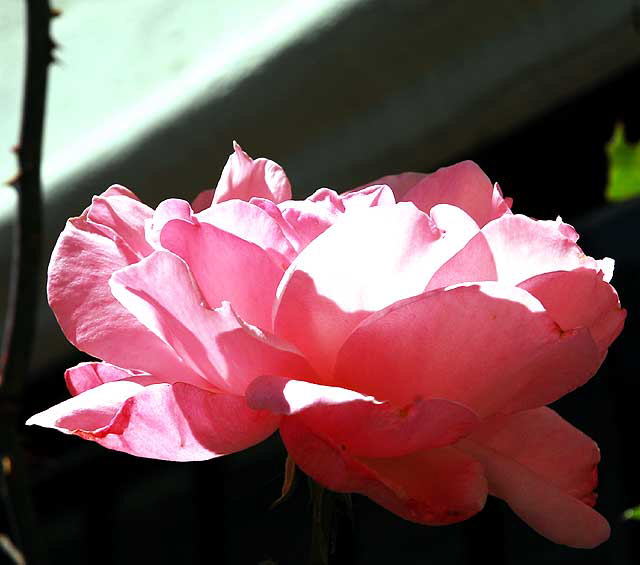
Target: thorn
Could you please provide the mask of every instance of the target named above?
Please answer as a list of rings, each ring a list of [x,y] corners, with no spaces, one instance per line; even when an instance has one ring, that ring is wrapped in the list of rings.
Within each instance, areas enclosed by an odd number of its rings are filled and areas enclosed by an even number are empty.
[[[56,50],[61,48],[59,43],[58,43],[49,36],[48,39],[48,64],[59,64],[61,63],[60,59],[56,55]]]
[[[15,153],[13,154],[19,155],[20,151],[21,148],[19,143],[17,143],[10,148],[10,152]]]
[[[62,10],[58,8],[53,8],[53,6],[50,10],[50,18],[53,19],[58,17],[62,15]]]
[[[19,184],[22,176],[21,172],[17,172],[14,176],[6,180],[4,184],[7,186],[10,186],[16,189],[20,188],[19,187]]]

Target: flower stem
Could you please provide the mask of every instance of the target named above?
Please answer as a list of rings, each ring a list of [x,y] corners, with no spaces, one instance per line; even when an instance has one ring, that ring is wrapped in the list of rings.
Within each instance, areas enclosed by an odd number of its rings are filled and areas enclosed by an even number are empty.
[[[326,489],[308,476],[310,494],[312,505],[312,519],[310,557],[309,561],[310,565],[338,565],[355,563],[354,546],[354,521],[352,504],[350,494],[336,493]]]

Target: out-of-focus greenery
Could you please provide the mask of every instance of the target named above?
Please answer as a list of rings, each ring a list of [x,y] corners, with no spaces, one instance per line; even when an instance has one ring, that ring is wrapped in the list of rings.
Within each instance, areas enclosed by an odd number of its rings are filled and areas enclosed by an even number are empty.
[[[623,124],[617,124],[614,129],[613,136],[607,144],[606,149],[609,161],[609,171],[608,182],[605,193],[606,199],[613,202],[623,201],[640,195],[640,142],[634,145],[626,142]]]
[[[640,520],[640,506],[637,506],[632,508],[625,510],[623,514],[623,518],[626,520]]]

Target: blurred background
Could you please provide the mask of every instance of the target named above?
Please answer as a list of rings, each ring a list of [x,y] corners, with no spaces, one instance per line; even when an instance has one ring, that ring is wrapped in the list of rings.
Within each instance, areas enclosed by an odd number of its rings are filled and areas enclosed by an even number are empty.
[[[602,449],[598,508],[612,523],[612,539],[594,551],[573,550],[552,544],[531,531],[500,501],[490,500],[484,512],[460,525],[433,529],[408,523],[355,495],[357,563],[440,563],[466,565],[486,556],[496,565],[552,563],[625,565],[640,562],[640,523],[620,518],[625,509],[640,504],[640,483],[636,477],[640,310],[637,282],[640,276],[640,201],[631,197],[619,203],[605,200],[609,163],[606,147],[617,123],[623,124],[629,144],[640,139],[640,3],[634,0],[446,0],[247,0],[243,2],[150,0],[53,0],[63,14],[52,23],[59,61],[50,68],[44,151],[45,217],[45,264],[67,217],[78,215],[95,195],[115,183],[125,184],[151,206],[170,196],[191,199],[201,190],[215,186],[235,138],[252,157],[267,156],[283,165],[299,198],[324,185],[342,191],[386,174],[409,170],[427,172],[462,159],[474,159],[514,202],[514,211],[549,220],[559,215],[577,227],[586,254],[617,259],[613,282],[629,312],[626,327],[595,379],[554,406],[565,418],[595,439]],[[309,543],[310,509],[305,485],[301,482],[291,498],[271,511],[284,479],[285,452],[277,436],[246,452],[203,463],[179,464],[138,459],[51,431],[29,428],[24,434],[41,539],[52,564],[171,563],[302,564]],[[9,179],[17,170],[11,148],[17,141],[24,66],[24,1],[3,0],[0,6],[0,179]],[[25,399],[24,418],[68,397],[63,378],[64,369],[86,359],[65,341],[46,304],[43,280],[36,346]],[[11,248],[12,189],[0,189],[0,317],[5,309]]]

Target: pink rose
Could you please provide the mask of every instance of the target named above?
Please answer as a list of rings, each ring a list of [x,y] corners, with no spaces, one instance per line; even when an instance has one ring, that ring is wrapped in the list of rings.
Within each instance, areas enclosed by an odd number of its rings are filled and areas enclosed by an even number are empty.
[[[549,539],[575,547],[593,547],[609,537],[609,525],[593,508],[599,456],[596,444],[545,406],[584,383],[596,372],[626,318],[610,283],[614,261],[590,259],[576,244],[577,232],[561,221],[538,221],[510,212],[510,203],[475,164],[467,161],[427,175],[411,173],[388,177],[341,196],[325,188],[303,201],[292,201],[289,181],[279,165],[264,159],[253,160],[236,145],[215,191],[199,195],[192,207],[183,200],[166,200],[153,211],[122,186],[109,187],[80,217],[69,220],[55,247],[49,268],[48,299],[66,336],[78,348],[102,360],[73,367],[64,375],[73,398],[32,417],[28,423],[58,429],[133,455],[179,461],[206,459],[249,448],[279,429],[289,453],[302,470],[331,490],[362,493],[403,518],[427,525],[462,521],[482,509],[488,492],[505,500],[520,517]]]

